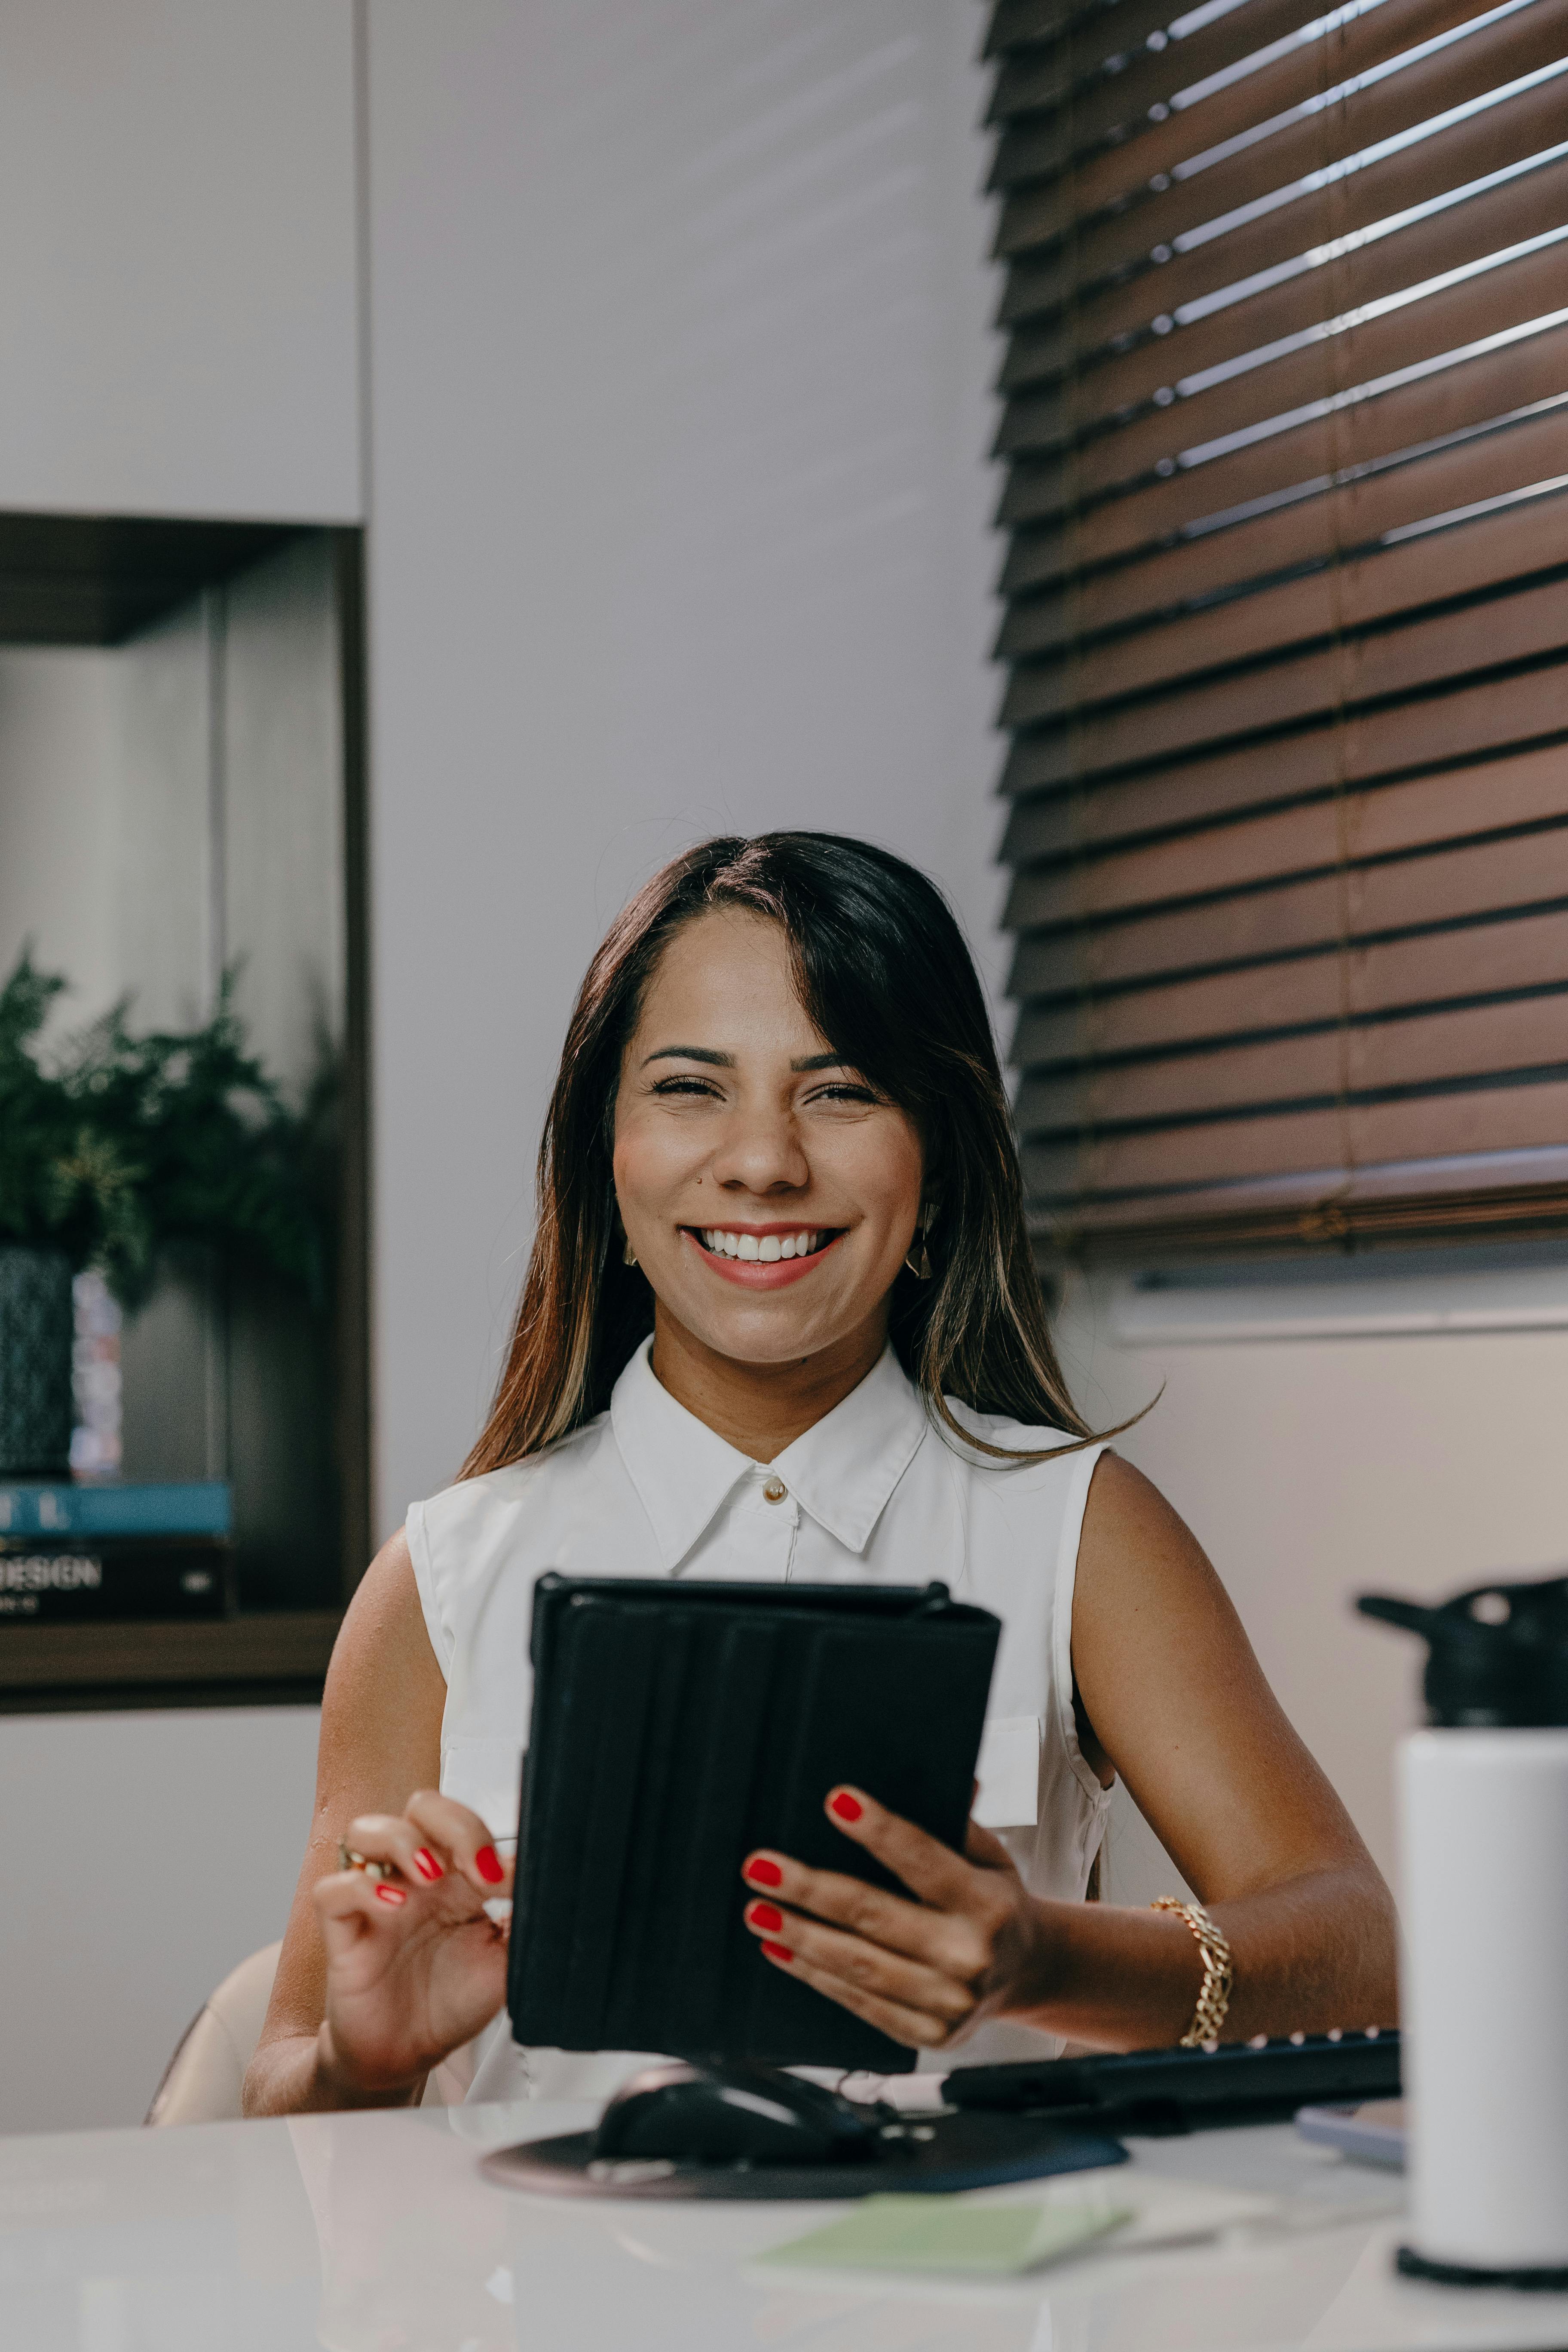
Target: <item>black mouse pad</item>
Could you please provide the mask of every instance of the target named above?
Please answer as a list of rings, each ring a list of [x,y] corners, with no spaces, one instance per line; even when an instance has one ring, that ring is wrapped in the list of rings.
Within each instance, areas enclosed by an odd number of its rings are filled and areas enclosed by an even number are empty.
[[[906,2136],[878,2163],[837,2162],[772,2167],[671,2163],[664,2160],[595,2161],[595,2132],[587,2131],[519,2145],[487,2156],[482,2168],[492,2179],[508,2188],[541,2195],[642,2200],[838,2200],[880,2193],[952,2193],[1126,2162],[1128,2150],[1116,2138],[1065,2129],[1018,2115],[975,2112],[899,2118]]]
[[[741,1864],[752,1846],[772,1846],[808,1864],[906,1891],[825,1816],[825,1799],[837,1781],[856,1783],[953,1848],[963,1848],[1000,1622],[988,1612],[952,1600],[945,1587],[788,1586],[548,1576],[535,1589],[531,1647],[535,1675],[509,1968],[508,2008],[518,2042],[572,2050],[620,2050],[891,2073],[910,2069],[916,2054],[764,1959],[744,1924]]]

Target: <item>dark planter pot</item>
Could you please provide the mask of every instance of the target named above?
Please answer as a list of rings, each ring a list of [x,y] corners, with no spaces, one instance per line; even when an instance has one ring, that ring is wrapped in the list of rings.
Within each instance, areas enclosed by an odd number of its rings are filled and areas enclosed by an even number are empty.
[[[60,1252],[0,1244],[0,1478],[30,1476],[50,1478],[68,1475],[73,1410],[72,1370],[74,1331],[72,1271],[68,1259]]]

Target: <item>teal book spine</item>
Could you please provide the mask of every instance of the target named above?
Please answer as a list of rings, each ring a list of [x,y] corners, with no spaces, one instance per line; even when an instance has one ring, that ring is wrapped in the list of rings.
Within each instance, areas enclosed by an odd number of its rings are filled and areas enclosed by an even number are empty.
[[[224,1540],[232,1535],[232,1494],[228,1482],[213,1480],[170,1483],[0,1485],[0,1538],[30,1537],[50,1540],[154,1537],[197,1537]]]

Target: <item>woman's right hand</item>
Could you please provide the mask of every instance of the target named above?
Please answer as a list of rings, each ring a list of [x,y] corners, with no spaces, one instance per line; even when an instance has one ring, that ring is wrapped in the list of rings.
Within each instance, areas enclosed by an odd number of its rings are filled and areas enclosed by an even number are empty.
[[[401,1815],[364,1815],[350,1823],[344,1843],[358,1856],[390,1867],[395,1875],[378,1879],[359,1867],[337,1872],[316,1882],[314,1903],[327,1960],[325,2014],[318,2037],[317,2063],[321,2084],[334,2104],[352,2105],[415,2097],[429,2071],[489,2024],[504,2001],[509,1927],[488,1917],[483,1904],[512,1894],[512,1869],[498,1856],[488,1827],[473,1811],[433,1790],[411,1796]]]

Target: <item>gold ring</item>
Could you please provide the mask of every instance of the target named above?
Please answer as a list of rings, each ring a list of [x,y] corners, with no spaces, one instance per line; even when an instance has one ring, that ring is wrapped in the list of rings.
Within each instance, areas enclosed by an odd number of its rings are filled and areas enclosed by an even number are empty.
[[[391,1864],[370,1859],[351,1849],[343,1840],[340,1839],[338,1848],[338,1862],[340,1870],[362,1872],[377,1883],[390,1881],[396,1874]]]

